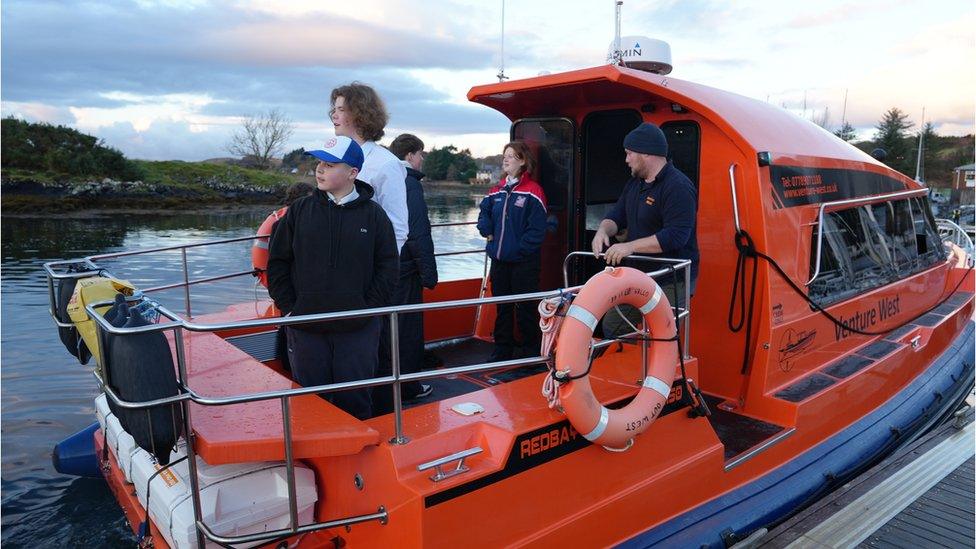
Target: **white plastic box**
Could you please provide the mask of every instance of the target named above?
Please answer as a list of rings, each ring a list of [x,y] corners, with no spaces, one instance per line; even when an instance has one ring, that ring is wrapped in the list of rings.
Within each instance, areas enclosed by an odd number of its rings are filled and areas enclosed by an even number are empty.
[[[211,466],[198,457],[196,460],[203,522],[215,533],[222,536],[237,536],[287,528],[290,524],[286,467],[283,462],[254,462]],[[149,514],[169,545],[176,548],[198,548],[187,462],[182,461],[152,479],[149,495]],[[295,470],[296,494],[299,525],[312,523],[314,516],[314,508],[317,498],[314,473],[303,465],[296,463]],[[146,508],[147,481],[159,468],[152,456],[140,448],[132,457],[133,480],[140,503]],[[170,463],[185,456],[185,443],[181,441],[177,451],[172,454]],[[260,543],[238,545],[238,547],[253,547]],[[208,541],[206,547],[218,547]]]
[[[215,533],[222,536],[237,536],[287,528],[290,524],[286,467],[284,462],[253,462],[211,466],[198,456],[196,460],[203,522]],[[198,548],[187,462],[183,461],[170,467],[152,480],[149,492],[149,516],[172,548]],[[152,455],[138,447],[130,435],[124,431],[108,407],[105,394],[96,399],[96,415],[127,479],[134,484],[140,504],[146,509],[148,479],[161,468]],[[310,524],[314,518],[314,506],[318,498],[313,471],[296,461],[295,480],[299,525]],[[185,440],[180,439],[176,452],[171,453],[170,464],[185,456]],[[254,547],[261,543],[240,544],[238,547]],[[209,541],[205,547],[219,547]]]
[[[108,406],[107,397],[104,393],[95,399],[96,407],[96,415],[105,437],[105,443],[114,455],[127,482],[132,483],[132,456],[137,451],[141,451],[132,436],[124,430],[117,418]]]

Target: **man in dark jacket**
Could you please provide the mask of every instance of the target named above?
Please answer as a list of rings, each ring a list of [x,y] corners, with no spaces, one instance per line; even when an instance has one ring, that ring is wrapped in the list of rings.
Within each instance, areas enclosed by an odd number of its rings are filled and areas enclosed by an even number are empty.
[[[406,242],[400,252],[400,267],[398,283],[394,292],[393,303],[399,305],[418,304],[423,302],[423,288],[433,289],[438,281],[438,276],[427,206],[420,180],[425,177],[421,171],[424,155],[424,143],[413,134],[401,134],[391,143],[390,150],[406,168],[407,176],[405,180],[407,200],[409,234]],[[424,352],[423,313],[398,314],[398,330],[401,374],[413,373],[421,370]],[[373,390],[374,409],[378,414],[392,411],[392,391],[390,386],[380,386]],[[433,390],[431,385],[414,382],[402,384],[402,397],[407,400],[428,397]],[[392,372],[389,333],[385,330],[381,339],[380,370],[385,376]]]
[[[293,316],[389,306],[397,276],[397,252],[392,224],[382,208],[372,200],[373,187],[356,179],[363,162],[363,153],[358,144],[345,136],[328,139],[325,149],[307,152],[320,161],[316,169],[317,188],[314,194],[294,202],[272,233],[269,249],[268,271],[270,295],[285,316]],[[373,317],[294,325],[287,330],[288,353],[295,380],[304,387],[360,380],[374,376],[377,368],[380,319]],[[327,400],[358,418],[365,419],[373,415],[369,388],[327,394]]]

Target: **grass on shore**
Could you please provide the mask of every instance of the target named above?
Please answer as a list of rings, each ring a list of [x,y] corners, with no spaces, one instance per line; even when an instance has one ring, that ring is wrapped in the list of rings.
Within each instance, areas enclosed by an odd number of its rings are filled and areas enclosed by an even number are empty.
[[[237,182],[246,183],[256,188],[272,190],[282,185],[287,185],[296,181],[293,175],[236,166],[197,162],[169,161],[147,161],[137,160],[133,162],[145,173],[143,182],[174,187],[196,187],[209,181]]]

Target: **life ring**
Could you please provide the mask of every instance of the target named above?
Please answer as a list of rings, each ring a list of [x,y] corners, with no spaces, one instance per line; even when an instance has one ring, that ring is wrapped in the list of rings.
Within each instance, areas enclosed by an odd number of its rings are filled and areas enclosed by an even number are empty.
[[[257,235],[261,237],[255,239],[251,249],[252,261],[252,265],[255,270],[255,275],[264,287],[268,288],[267,266],[269,255],[269,239],[273,227],[279,220],[283,218],[287,210],[287,206],[271,212],[258,229]]]
[[[588,376],[592,334],[600,318],[615,305],[628,304],[640,309],[651,337],[658,339],[676,338],[674,316],[668,298],[654,280],[636,269],[611,267],[588,280],[572,303],[560,328],[556,346],[554,377],[570,380],[559,384],[559,399],[564,412],[575,429],[591,442],[613,449],[629,447],[634,437],[646,430],[662,410],[669,396],[679,358],[677,345],[669,342],[650,344],[647,355],[647,374],[635,398],[623,408],[611,410],[602,405],[594,396]]]

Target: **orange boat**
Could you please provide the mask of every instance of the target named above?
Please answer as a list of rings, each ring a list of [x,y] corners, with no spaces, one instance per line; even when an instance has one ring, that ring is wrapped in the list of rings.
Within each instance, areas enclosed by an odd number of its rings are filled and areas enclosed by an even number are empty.
[[[235,305],[218,314],[191,316],[156,307],[163,321],[141,328],[112,327],[101,314],[105,298],[84,305],[103,343],[149,333],[164,333],[173,355],[168,371],[178,377],[178,395],[130,402],[103,385],[115,409],[178,408],[176,431],[194,434],[173,456],[190,456],[179,475],[156,462],[151,494],[186,481],[193,531],[187,543],[273,544],[286,541],[299,547],[728,546],[758,530],[776,524],[953,413],[974,385],[973,259],[950,256],[937,233],[924,188],[815,125],[769,104],[645,70],[611,65],[474,87],[467,97],[512,119],[511,137],[530,143],[556,225],[542,247],[542,293],[491,298],[482,279],[448,281],[425,293],[424,305],[281,319],[271,303]],[[625,134],[644,120],[659,125],[668,137],[674,163],[699,188],[698,239],[701,255],[700,277],[688,310],[676,309],[680,335],[654,342],[641,331],[614,339],[593,337],[585,378],[564,379],[554,352],[498,363],[488,363],[495,305],[501,301],[544,300],[563,312],[579,289],[604,266],[587,251],[593,231],[629,176],[621,144]],[[360,422],[316,395],[360,384],[299,387],[287,376],[273,343],[277,326],[360,315],[400,313],[423,310],[428,350],[442,358],[442,367],[410,374],[365,380],[365,385],[394,384],[395,412]],[[624,407],[646,386],[647,370],[668,355],[675,376],[663,409],[649,411],[642,431],[616,452],[587,440],[593,425],[575,425],[539,391],[543,385],[565,397],[584,380],[604,412]],[[250,531],[215,525],[203,469],[269,462],[280,467],[281,522]],[[140,450],[120,457],[118,432],[107,446],[101,422],[94,436],[100,468],[137,533],[160,547],[172,543],[171,525],[147,509],[140,487],[127,479]],[[64,331],[75,326],[62,315],[56,288],[100,274],[100,256],[48,264],[52,311]],[[666,286],[674,275],[687,276],[686,261],[632,262]],[[403,406],[399,383],[419,380],[436,385],[432,398]],[[302,499],[301,479],[312,483],[314,504]],[[98,371],[108,373],[123,366],[104,356]],[[676,341],[681,353],[651,352]],[[191,285],[214,278],[184,281],[188,310]]]

